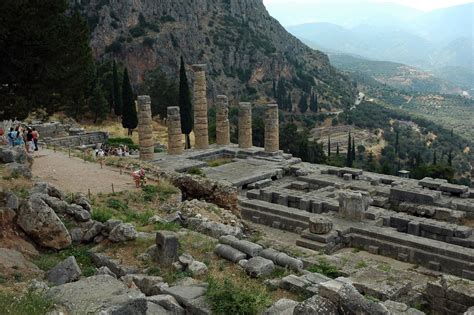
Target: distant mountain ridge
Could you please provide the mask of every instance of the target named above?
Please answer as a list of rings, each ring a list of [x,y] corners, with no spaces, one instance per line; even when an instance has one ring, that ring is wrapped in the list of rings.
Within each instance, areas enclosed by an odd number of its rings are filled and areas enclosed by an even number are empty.
[[[359,55],[365,58],[403,63],[418,67],[438,73],[445,69],[460,68],[462,72],[468,74],[456,79],[456,83],[466,88],[474,88],[474,81],[469,79],[474,76],[474,18],[474,3],[467,4],[433,11],[404,21],[398,18],[391,18],[392,22],[398,19],[398,23],[389,23],[379,24],[373,21],[366,21],[356,26],[350,27],[343,27],[344,21],[336,24],[326,23],[309,23],[286,27],[290,32],[304,41],[312,47],[318,47],[327,52],[335,52]]]

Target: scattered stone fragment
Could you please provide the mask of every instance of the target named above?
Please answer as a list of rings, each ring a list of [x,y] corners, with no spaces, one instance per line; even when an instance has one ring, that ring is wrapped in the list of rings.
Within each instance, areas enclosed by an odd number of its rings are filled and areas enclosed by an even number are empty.
[[[49,281],[57,285],[61,285],[67,283],[78,280],[82,273],[80,268],[78,265],[74,256],[69,256],[68,258],[58,264],[47,272],[46,276]]]
[[[332,229],[333,228],[333,224],[331,220],[324,217],[314,216],[309,219],[309,230],[311,233],[318,234],[325,234],[329,233]]]
[[[117,277],[108,267],[104,266],[101,267],[96,270],[95,276],[96,275],[109,275],[115,278]]]
[[[113,228],[110,233],[108,237],[110,241],[115,242],[122,242],[129,241],[133,240],[137,238],[138,234],[133,225],[134,224],[128,223],[122,223]]]
[[[259,256],[251,258],[245,265],[244,268],[247,273],[248,274],[252,277],[258,278],[256,277],[258,277],[270,275],[273,271],[275,266],[273,262],[270,260]]]
[[[174,297],[170,295],[163,294],[161,295],[156,295],[148,297],[147,296],[147,300],[153,303],[157,304],[161,306],[173,314],[178,315],[183,315],[187,312],[182,308]]]
[[[267,248],[267,249],[262,250],[259,255],[267,259],[268,259],[272,260],[275,264],[284,267],[288,267],[292,269],[297,271],[303,269],[303,262],[299,259],[291,257],[288,255],[284,253],[271,248]]]
[[[252,257],[256,257],[263,250],[262,246],[252,242],[244,240],[240,240],[235,237],[231,235],[225,235],[227,236],[222,236],[218,239],[220,243],[229,245],[242,252],[243,252]]]
[[[284,298],[282,299],[281,299],[276,302],[266,310],[263,314],[266,315],[276,315],[274,314],[283,315],[293,315],[293,312],[295,308],[299,303],[293,300]]]
[[[201,276],[207,274],[208,270],[208,267],[203,263],[195,260],[189,265],[188,265],[187,269],[191,272],[193,276]]]
[[[179,241],[176,233],[171,232],[167,231],[156,232],[156,252],[154,258],[159,264],[166,265],[170,265],[178,259],[178,255]]]
[[[218,238],[224,235],[231,235],[236,237],[240,237],[244,234],[241,228],[236,226],[228,225],[212,221],[202,219],[202,218],[195,217],[187,219],[186,223],[188,228],[197,232],[205,234],[215,238]]]
[[[293,315],[332,315],[339,314],[338,311],[337,306],[332,302],[330,300],[318,295],[315,295],[310,298],[300,303],[294,307]]]
[[[83,241],[87,243],[87,242],[91,242],[102,230],[104,228],[104,224],[98,221],[93,221],[93,222],[89,229],[85,232],[83,237]]]

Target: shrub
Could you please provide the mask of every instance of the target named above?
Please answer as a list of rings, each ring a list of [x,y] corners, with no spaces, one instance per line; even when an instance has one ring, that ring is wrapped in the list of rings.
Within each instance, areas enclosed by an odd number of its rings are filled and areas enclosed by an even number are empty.
[[[187,171],[188,174],[192,175],[196,175],[200,176],[205,177],[205,175],[201,169],[194,167],[196,168],[192,168]]]
[[[91,255],[89,251],[91,246],[77,245],[79,246],[73,246],[60,252],[45,253],[38,257],[34,262],[40,269],[46,271],[52,268],[60,262],[70,256],[74,256],[78,264],[82,271],[82,274],[87,277],[92,275],[95,273],[96,269],[92,261]]]
[[[18,315],[22,315],[26,314],[31,315],[40,315],[48,313],[54,306],[54,302],[40,293],[29,290],[25,294],[20,297],[16,294],[4,292],[0,292],[0,303],[2,310],[2,314]]]
[[[307,269],[309,270],[308,271],[316,273],[319,273],[331,278],[336,278],[342,275],[336,266],[330,264],[324,259],[320,259],[318,263],[313,265]]]
[[[112,198],[108,198],[106,204],[107,202],[107,206],[113,209],[119,210],[120,211],[124,211],[128,209],[128,205],[124,204],[122,201]]]
[[[156,231],[157,230],[175,231],[173,232],[178,231],[181,227],[181,225],[177,223],[173,222],[159,222],[155,224]]]
[[[227,278],[222,281],[217,280],[213,278],[209,278],[208,281],[209,285],[206,297],[210,303],[213,310],[216,314],[259,314],[271,301],[268,294],[265,289],[250,282],[243,286],[238,285],[234,282]]]
[[[232,159],[222,158],[218,159],[212,160],[211,161],[207,161],[208,166],[211,167],[217,167],[222,165],[227,164],[232,162]]]
[[[132,28],[131,27],[130,31],[129,31],[133,38],[134,37],[138,37],[142,36],[146,34],[146,30],[142,27],[140,26],[136,26]]]
[[[91,218],[94,220],[103,223],[112,218],[113,214],[112,210],[105,208],[96,208],[92,210]]]
[[[118,137],[114,138],[109,138],[107,142],[107,145],[114,147],[119,147],[117,146],[123,145],[128,147],[131,149],[138,149],[138,145],[134,144],[133,140],[130,138],[125,138]]]
[[[113,53],[118,53],[122,50],[123,46],[121,42],[117,40],[105,48],[105,52],[108,53],[112,52]]]

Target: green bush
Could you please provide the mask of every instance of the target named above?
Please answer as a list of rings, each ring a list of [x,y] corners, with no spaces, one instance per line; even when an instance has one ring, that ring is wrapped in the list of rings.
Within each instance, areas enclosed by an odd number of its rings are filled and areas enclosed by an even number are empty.
[[[133,38],[134,37],[138,37],[142,36],[146,34],[146,30],[143,27],[139,26],[135,26],[129,31]]]
[[[91,215],[91,218],[96,221],[103,223],[112,218],[113,217],[113,213],[111,209],[105,208],[94,208]]]
[[[217,314],[260,314],[271,302],[270,298],[267,292],[264,288],[254,285],[250,282],[243,286],[238,285],[231,280],[226,278],[222,281],[211,278],[208,279],[209,286],[205,296],[210,303],[213,311]]]
[[[177,223],[173,222],[159,222],[155,224],[156,231],[157,230],[175,231],[173,232],[178,231],[181,227],[181,225]]]
[[[120,211],[124,211],[128,209],[128,205],[125,204],[121,201],[117,199],[112,198],[108,198],[106,204],[107,202],[107,206],[113,209],[119,210]]]
[[[336,278],[342,275],[337,267],[328,263],[325,259],[320,259],[318,263],[313,265],[308,268],[308,271],[316,273],[319,273],[331,278]]]
[[[41,315],[45,314],[51,310],[54,306],[54,302],[40,293],[29,290],[25,294],[20,297],[16,294],[4,292],[0,292],[0,304],[2,309],[1,314],[18,315]]]
[[[77,245],[79,246],[72,246],[60,252],[56,252],[44,253],[39,256],[34,262],[39,268],[45,271],[49,270],[62,261],[70,256],[74,256],[78,264],[82,271],[82,274],[87,277],[92,275],[95,273],[96,269],[92,261],[91,255],[89,251],[91,246]]]
[[[134,144],[133,140],[131,138],[121,137],[118,137],[114,138],[109,138],[107,141],[107,145],[114,147],[118,147],[118,146],[122,145],[126,146],[131,149],[138,149],[138,145]]]
[[[196,175],[200,176],[205,177],[205,175],[203,171],[199,168],[195,168],[197,167],[193,168],[192,168],[187,171],[188,174],[192,175]]]

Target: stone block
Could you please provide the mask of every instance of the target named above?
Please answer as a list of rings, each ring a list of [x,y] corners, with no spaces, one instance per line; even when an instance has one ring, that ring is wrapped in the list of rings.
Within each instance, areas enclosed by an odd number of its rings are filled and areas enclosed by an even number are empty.
[[[314,216],[309,219],[309,231],[314,234],[325,234],[329,233],[332,229],[333,228],[333,224],[331,220],[324,217]]]
[[[155,258],[160,264],[165,265],[170,265],[174,262],[178,260],[178,255],[179,241],[176,233],[171,232],[167,231],[161,231],[156,233],[156,238],[157,254]]]
[[[408,228],[407,233],[413,235],[419,236],[420,234],[420,226],[419,222],[413,221],[412,221],[408,223]]]
[[[262,246],[252,242],[245,240],[240,240],[233,236],[229,235],[225,236],[223,236],[218,239],[220,243],[229,245],[245,253],[251,257],[256,257],[263,250]]]
[[[254,278],[270,275],[273,271],[275,266],[273,262],[273,261],[270,260],[259,256],[251,258],[245,265],[244,268],[247,273],[248,274],[252,277],[256,277]]]

